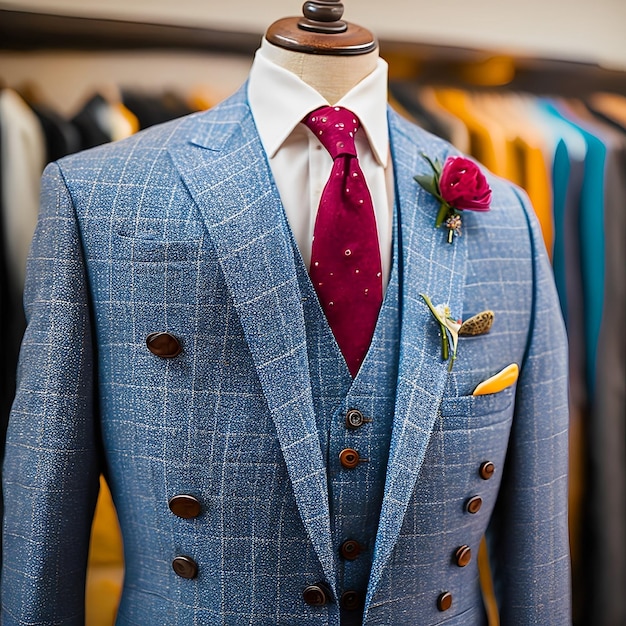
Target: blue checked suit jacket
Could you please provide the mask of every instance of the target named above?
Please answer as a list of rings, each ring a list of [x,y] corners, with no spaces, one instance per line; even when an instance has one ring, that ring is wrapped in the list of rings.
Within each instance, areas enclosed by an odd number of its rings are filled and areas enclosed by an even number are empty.
[[[101,470],[110,483],[124,538],[126,571],[118,624],[246,624],[338,625],[337,548],[332,545],[325,458],[321,454],[312,402],[302,306],[289,229],[243,90],[209,112],[196,114],[50,165],[43,178],[42,208],[29,263],[25,300],[29,323],[21,354],[18,391],[12,412],[4,470],[6,509],[2,582],[2,624],[82,624],[83,592],[90,527]],[[452,563],[455,547],[469,544],[476,554],[479,540],[487,531],[502,624],[562,625],[570,622],[566,499],[567,425],[565,338],[550,270],[535,219],[518,190],[490,176],[494,199],[489,214],[465,214],[463,236],[447,245],[444,232],[433,227],[438,205],[412,178],[430,170],[422,154],[443,161],[452,147],[389,112],[390,136],[398,202],[402,313],[399,373],[388,472],[363,620],[368,625],[484,624],[475,557],[464,569]],[[488,308],[495,310],[495,324],[488,335],[462,338],[452,373],[441,359],[438,328],[419,293],[463,318]],[[514,361],[522,369],[517,385],[494,395],[472,397],[474,386]],[[178,336],[184,351],[174,359],[161,359],[146,349],[146,335],[163,330]],[[199,517],[184,520],[169,512],[168,499],[179,493],[193,494],[203,505]],[[328,583],[334,600],[323,608],[305,605],[301,590],[318,580]],[[199,564],[196,579],[180,579],[172,569],[172,559],[182,553]],[[444,590],[453,594],[452,608],[440,613],[435,600]],[[494,477],[483,481],[477,469],[487,459],[496,465]],[[467,513],[465,502],[478,494],[484,503],[478,514]]]

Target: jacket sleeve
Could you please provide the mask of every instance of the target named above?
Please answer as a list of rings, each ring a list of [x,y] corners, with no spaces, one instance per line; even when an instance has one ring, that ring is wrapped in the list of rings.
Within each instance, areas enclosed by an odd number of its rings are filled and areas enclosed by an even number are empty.
[[[17,392],[10,417],[3,474],[5,503],[5,518],[3,531],[2,606],[2,624],[84,624],[84,588],[91,522],[97,496],[99,472],[97,427],[94,420],[93,355],[86,276],[77,223],[70,197],[58,165],[51,164],[43,175],[40,215],[29,258],[24,300],[28,324],[20,355]]]
[[[499,497],[488,533],[489,549],[502,626],[545,624],[556,626],[571,624],[567,498],[568,488],[568,418],[567,341],[551,270],[537,221],[526,198],[520,195],[529,225],[534,290],[527,344],[517,388],[516,406]]]

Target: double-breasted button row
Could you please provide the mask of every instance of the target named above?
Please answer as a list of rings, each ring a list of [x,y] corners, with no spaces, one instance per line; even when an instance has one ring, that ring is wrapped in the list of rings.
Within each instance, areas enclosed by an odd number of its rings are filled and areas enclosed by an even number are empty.
[[[146,338],[146,343],[148,350],[157,356],[163,358],[173,358],[179,355],[182,351],[182,345],[179,339],[172,334],[167,332],[152,332]]]
[[[453,562],[459,567],[465,567],[471,562],[472,554],[471,549],[467,544],[457,547],[453,554]],[[474,495],[466,500],[465,507],[466,512],[473,515],[478,513],[482,507],[483,501],[479,495]],[[484,480],[488,480],[495,474],[495,466],[493,462],[489,461],[483,461],[478,468],[478,475]],[[452,605],[452,594],[447,591],[440,594],[437,599],[437,609],[443,612],[450,609]]]

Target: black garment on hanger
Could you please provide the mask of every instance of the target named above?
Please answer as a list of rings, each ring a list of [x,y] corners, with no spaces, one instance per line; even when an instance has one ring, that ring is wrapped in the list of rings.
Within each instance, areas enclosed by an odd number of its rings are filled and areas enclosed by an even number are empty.
[[[97,93],[86,102],[81,111],[74,116],[71,121],[78,131],[81,143],[81,149],[86,149],[110,142],[112,140],[111,131],[108,118],[110,105],[108,101]]]
[[[122,94],[122,99],[123,103],[138,119],[141,130],[194,112],[180,96],[172,92],[166,92],[161,95],[150,95],[129,90],[124,90]]]
[[[81,148],[81,136],[77,127],[57,113],[49,106],[39,103],[29,103],[29,105],[38,118],[45,136],[46,150],[46,162],[49,163],[58,160],[64,156],[78,152]]]

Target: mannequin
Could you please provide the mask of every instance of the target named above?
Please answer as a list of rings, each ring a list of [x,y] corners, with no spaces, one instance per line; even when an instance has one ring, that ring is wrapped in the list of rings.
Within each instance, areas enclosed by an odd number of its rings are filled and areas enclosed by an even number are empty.
[[[6,626],[33,623],[83,624],[85,568],[100,473],[107,475],[124,540],[126,572],[116,623],[287,626],[414,624],[484,626],[485,619],[476,563],[479,543],[489,527],[498,582],[501,625],[542,623],[561,626],[570,624],[567,528],[567,388],[564,329],[539,229],[528,202],[510,185],[488,174],[493,211],[464,216],[464,235],[451,246],[433,224],[441,204],[413,179],[430,171],[424,156],[442,164],[457,150],[392,112],[386,105],[386,72],[371,33],[341,22],[337,1],[306,2],[305,19],[280,21],[269,28],[258,68],[265,73],[214,108],[50,164],[44,173],[39,220],[30,258],[25,295],[28,323],[21,354],[17,394],[10,420],[4,469],[5,507],[1,622]],[[358,158],[394,171],[393,228],[389,284],[369,352],[354,380],[334,340],[297,249],[271,163],[298,138],[305,143],[284,161],[285,185],[294,189],[296,209],[308,201],[291,168],[296,159],[325,160],[302,121],[309,112],[325,105],[324,99],[355,112],[364,130]],[[493,332],[460,340],[453,373],[442,359],[439,328],[421,294],[462,319],[488,308],[496,313]],[[511,363],[519,364],[520,379],[478,398],[472,392]]]
[[[303,18],[282,18],[268,27],[262,46],[269,59],[295,74],[325,97],[331,106],[353,87],[375,69],[378,56],[378,47],[376,39],[371,32],[359,26],[342,21],[343,5],[339,0],[309,0],[302,6]]]
[[[378,49],[360,55],[346,56],[319,55],[283,48],[271,43],[265,37],[261,45],[263,52],[269,60],[293,73],[316,90],[333,106],[336,102],[375,69],[379,57]]]

